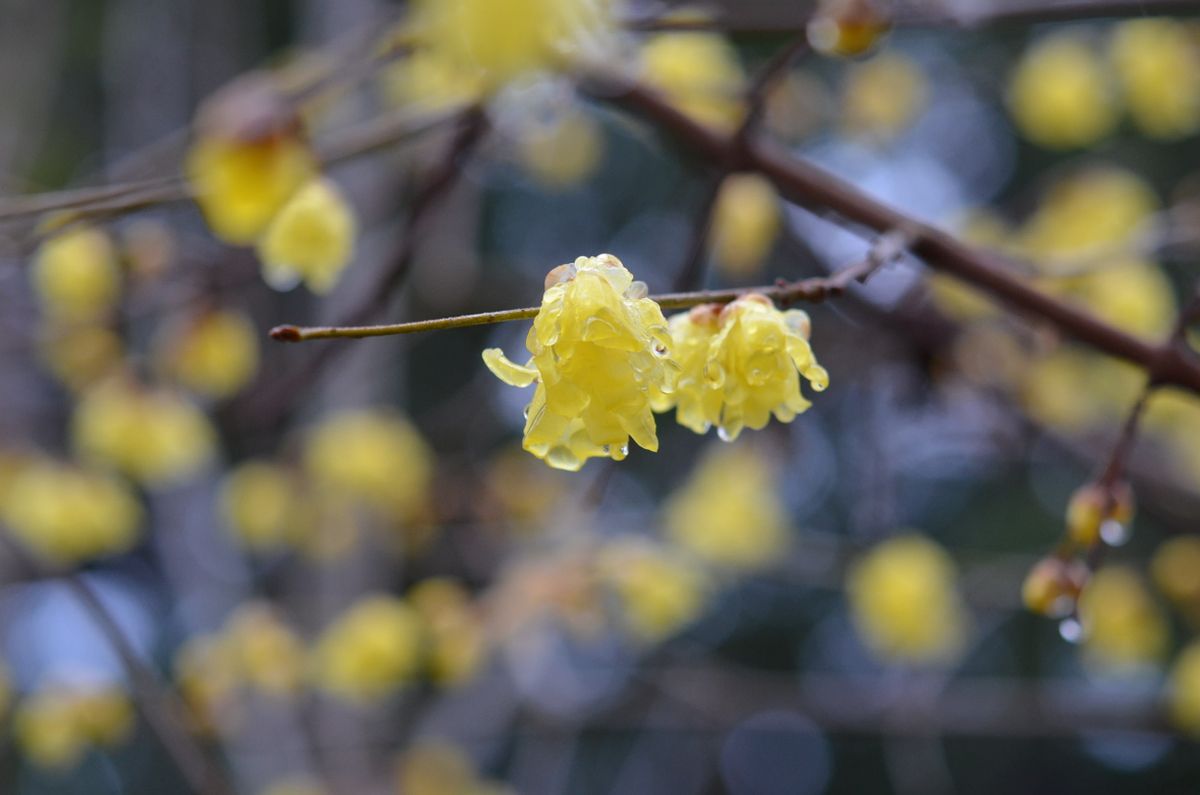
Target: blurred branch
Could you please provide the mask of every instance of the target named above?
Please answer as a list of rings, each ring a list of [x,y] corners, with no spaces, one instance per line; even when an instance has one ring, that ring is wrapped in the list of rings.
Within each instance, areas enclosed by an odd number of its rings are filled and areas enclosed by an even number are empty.
[[[59,571],[47,567],[4,532],[0,532],[0,545],[29,575],[39,579],[57,578],[63,582],[110,644],[130,680],[134,702],[195,795],[230,795],[232,791],[219,768],[209,760],[202,749],[185,727],[183,706],[177,697],[140,658],[122,629],[107,607],[87,582],[74,571]]]
[[[909,236],[901,231],[893,231],[881,236],[864,259],[827,277],[817,277],[791,282],[782,281],[770,286],[668,293],[650,297],[664,309],[682,309],[710,303],[725,304],[749,294],[762,294],[784,306],[800,301],[819,302],[828,297],[841,294],[853,282],[863,282],[881,267],[897,259],[904,253]],[[387,325],[307,327],[292,325],[277,326],[270,331],[270,336],[277,341],[294,342],[334,338],[360,338],[406,334],[499,323],[534,318],[540,307],[527,307]]]
[[[1064,301],[1042,292],[1007,271],[1001,258],[968,245],[949,234],[874,199],[850,183],[797,158],[777,144],[757,138],[747,146],[747,166],[772,180],[783,197],[815,213],[829,212],[854,225],[880,233],[903,228],[913,236],[910,251],[934,269],[948,273],[993,296],[1020,313],[1049,323],[1067,336],[1143,368],[1157,383],[1177,385],[1200,394],[1200,367],[1195,358],[1171,344],[1156,345],[1129,334]],[[594,97],[621,106],[650,121],[698,155],[710,159],[722,159],[735,142],[687,116],[649,88],[627,78],[596,73],[582,83],[582,89]]]
[[[809,49],[806,36],[800,34],[772,57],[756,75],[745,92],[745,117],[734,135],[739,146],[730,150],[730,155],[711,176],[701,205],[694,221],[691,239],[674,284],[676,290],[696,289],[704,282],[704,264],[714,215],[725,178],[738,169],[742,149],[757,129],[770,93],[794,61]]]
[[[914,7],[910,4],[898,3],[898,11],[891,16],[894,26],[919,28],[944,27],[968,29],[1001,24],[1031,24],[1105,18],[1116,18],[1191,14],[1200,11],[1200,0],[1061,0],[1057,2],[1041,0],[997,0],[987,5],[947,0],[940,3],[928,3]],[[743,17],[728,13],[707,17],[669,12],[651,16],[633,17],[625,20],[625,28],[639,32],[710,31],[749,35],[767,35],[798,32],[803,30],[811,18],[812,4],[777,4],[780,13],[773,18]],[[726,3],[726,12],[734,3]]]

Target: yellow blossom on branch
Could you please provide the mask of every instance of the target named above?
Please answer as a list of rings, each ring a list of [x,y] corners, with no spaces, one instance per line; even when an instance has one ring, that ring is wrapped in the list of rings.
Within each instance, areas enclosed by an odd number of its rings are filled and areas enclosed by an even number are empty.
[[[801,374],[815,391],[822,391],[828,386],[828,374],[817,362],[808,341],[811,325],[807,314],[800,310],[779,311],[763,294],[749,294],[724,307],[706,304],[671,319],[670,328],[681,370],[675,390],[656,399],[655,409],[662,412],[674,407],[678,422],[697,433],[704,433],[715,424],[722,439],[734,440],[744,428],[762,429],[773,414],[780,422],[789,422],[812,405],[801,393]]]
[[[42,305],[48,314],[59,321],[76,322],[94,320],[109,311],[120,296],[121,274],[115,250],[107,234],[102,229],[86,226],[73,226],[46,240],[37,251],[33,263],[33,284]]]
[[[312,292],[322,294],[330,292],[353,255],[357,225],[353,211],[337,186],[328,179],[321,178],[310,181],[285,203],[270,223],[257,246],[264,280],[275,289],[287,290],[302,280]]]
[[[362,703],[387,695],[417,676],[424,656],[426,639],[420,614],[404,600],[388,595],[364,596],[324,630],[313,651],[314,674],[319,685],[328,692],[351,702]]]
[[[645,82],[659,90],[678,108],[702,123],[723,129],[732,128],[741,120],[743,113],[742,93],[745,78],[735,50],[725,38],[716,34],[694,32],[660,34],[650,39],[641,50],[642,69]]]
[[[1062,33],[1049,36],[1031,45],[1020,61],[1011,79],[1008,101],[1016,125],[1027,138],[1040,146],[1056,149],[1069,149],[1089,146],[1107,135],[1117,125],[1118,105],[1109,84],[1109,75],[1100,57],[1085,39],[1073,33]]]
[[[189,318],[163,336],[156,352],[159,367],[182,385],[201,395],[217,399],[230,397],[247,384],[257,371],[259,358],[258,334],[249,318],[237,311],[222,310],[203,313],[200,317]]]
[[[589,457],[625,458],[630,438],[647,450],[658,451],[658,440],[650,400],[671,389],[675,368],[669,354],[671,339],[660,306],[646,296],[645,283],[637,282],[616,257],[603,253],[595,257],[584,257],[550,271],[541,307],[525,343],[533,358],[524,366],[510,362],[498,348],[485,350],[482,358],[495,375],[508,384],[523,387],[538,383],[532,402],[528,407],[523,447],[557,469],[578,470]]]

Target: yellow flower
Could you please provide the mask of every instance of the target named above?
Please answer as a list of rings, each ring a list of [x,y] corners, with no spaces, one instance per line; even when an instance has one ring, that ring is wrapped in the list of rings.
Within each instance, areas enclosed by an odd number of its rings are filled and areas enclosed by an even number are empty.
[[[784,554],[789,540],[785,509],[777,494],[770,460],[750,446],[742,444],[713,449],[704,458],[686,485],[670,499],[666,507],[666,527],[670,539],[704,561],[737,569],[752,569],[768,565]]]
[[[141,483],[154,487],[180,482],[196,474],[211,458],[214,452],[215,434],[206,416],[182,396],[169,390],[143,388],[122,378],[114,378],[89,389],[82,397],[75,410],[72,430],[76,447],[82,455],[114,466]]]
[[[357,223],[352,209],[336,185],[330,180],[319,178],[310,181],[292,196],[271,221],[257,246],[264,280],[275,289],[287,290],[302,280],[313,293],[323,294],[329,292],[335,285],[353,255]]]
[[[91,746],[115,746],[127,737],[133,725],[133,712],[126,695],[114,689],[54,684],[44,686],[24,699],[14,712],[14,734],[18,745],[35,765],[53,769],[68,769],[76,765]]]
[[[1144,379],[1137,369],[1123,362],[1078,348],[1065,346],[1036,360],[1025,369],[1023,381],[1019,386],[1021,400],[1031,418],[1058,431],[1076,433],[1114,421],[1127,410],[1143,385]]]
[[[893,538],[875,547],[856,562],[848,573],[847,590],[856,626],[871,649],[883,659],[905,663],[932,663],[949,661],[962,648],[966,631],[966,616],[955,586],[956,571],[952,561],[943,549],[927,538],[914,534]]]
[[[112,372],[122,358],[123,346],[120,337],[109,329],[99,325],[83,324],[60,325],[54,324],[43,329],[38,342],[39,355],[49,371],[63,384],[72,390],[81,390]]]
[[[414,29],[424,45],[465,73],[474,73],[488,90],[494,90],[514,79],[533,72],[566,66],[585,49],[593,48],[612,25],[609,0],[511,0],[501,3],[490,0],[419,0],[415,5]]]
[[[425,507],[433,471],[433,453],[415,428],[403,417],[381,410],[366,409],[339,412],[323,420],[309,432],[304,448],[304,464],[315,483],[330,490],[363,500],[387,516],[400,520],[410,520],[419,516]]]
[[[802,310],[779,311],[764,295],[749,294],[722,308],[708,304],[672,318],[670,326],[681,370],[674,393],[655,400],[655,409],[662,412],[675,406],[677,421],[697,433],[704,433],[715,424],[722,439],[735,440],[744,428],[762,429],[773,414],[780,422],[789,422],[812,405],[801,395],[800,376],[804,376],[815,391],[823,391],[828,386],[828,374],[816,361],[808,341],[811,321]]]
[[[843,123],[849,131],[872,139],[885,141],[893,138],[908,128],[921,112],[927,100],[928,88],[925,76],[920,67],[911,59],[899,54],[885,53],[852,67],[848,72],[842,98]]]
[[[469,681],[483,664],[487,650],[485,629],[480,617],[471,602],[469,593],[456,581],[444,578],[431,578],[421,582],[409,592],[408,599],[421,615],[425,623],[429,640],[429,666],[432,679],[440,684],[453,685]]]
[[[1101,538],[1101,529],[1105,522],[1112,520],[1127,527],[1132,521],[1134,513],[1134,495],[1127,483],[1119,482],[1112,487],[1111,493],[1097,483],[1090,483],[1078,489],[1070,498],[1066,514],[1067,537],[1076,545],[1086,548],[1098,543]]]
[[[258,140],[229,139],[212,136],[198,139],[186,157],[185,170],[196,200],[214,234],[223,241],[237,245],[250,244],[263,233],[272,219],[292,196],[317,170],[315,159],[308,146],[294,135],[277,135]]]
[[[445,111],[458,106],[466,106],[480,97],[483,87],[479,73],[456,64],[440,53],[426,49],[419,49],[380,71],[380,88],[384,99],[390,106],[414,108],[431,113]]]
[[[1188,616],[1194,619],[1200,616],[1200,578],[1196,574],[1200,569],[1200,537],[1180,535],[1163,542],[1154,553],[1150,568],[1152,577],[1159,590]]]
[[[1153,262],[1138,260],[1127,260],[1104,264],[1081,275],[1060,279],[1045,279],[1044,283],[1048,291],[1064,295],[1082,304],[1098,317],[1135,335],[1158,338],[1166,334],[1172,326],[1175,313],[1175,294],[1171,282],[1163,270]]]
[[[1180,728],[1195,736],[1200,736],[1200,641],[1194,641],[1179,653],[1172,667],[1169,683],[1169,697],[1168,704],[1173,722]]]
[[[34,258],[32,276],[33,284],[44,310],[56,320],[70,322],[95,320],[109,311],[120,297],[121,277],[115,250],[108,236],[103,230],[88,226],[74,226],[47,239],[39,248]]]
[[[1140,129],[1151,137],[1174,139],[1194,134],[1200,127],[1200,55],[1192,34],[1183,22],[1166,18],[1154,19],[1130,20],[1118,26],[1112,42],[1111,55],[1130,114]]]
[[[1028,573],[1022,587],[1022,600],[1026,608],[1037,614],[1054,618],[1063,618],[1073,611],[1088,574],[1087,565],[1077,561],[1070,561],[1057,557],[1047,557],[1035,564]]]
[[[694,563],[679,553],[638,538],[629,537],[609,542],[602,551],[601,571],[620,599],[622,618],[636,640],[648,643],[657,642],[673,634],[698,617],[706,602],[708,583],[703,571]]]
[[[1105,136],[1117,125],[1118,107],[1108,84],[1109,77],[1102,61],[1088,43],[1073,33],[1060,33],[1045,37],[1028,48],[1012,76],[1009,91],[1009,106],[1017,125],[1025,137],[1046,148],[1067,149],[1089,146]]]
[[[744,279],[760,271],[778,236],[781,220],[779,198],[772,184],[762,176],[755,174],[734,174],[726,178],[722,183],[714,210],[711,234],[711,245],[716,265],[723,274],[736,279]]]
[[[572,264],[560,266],[549,273],[541,307],[525,343],[533,358],[523,367],[508,360],[498,348],[485,350],[482,358],[495,375],[506,383],[523,388],[537,381],[535,395],[527,410],[523,448],[557,469],[578,470],[589,457],[608,457],[621,461],[627,454],[629,438],[650,452],[659,448],[650,400],[671,387],[674,363],[668,358],[671,341],[661,310],[615,256],[604,254],[592,258],[580,257]]]
[[[545,187],[560,190],[576,185],[591,176],[599,165],[603,155],[604,140],[598,124],[593,118],[577,108],[554,113],[550,119],[527,121],[520,130],[518,144],[518,156],[521,164],[530,175]]]
[[[241,673],[238,663],[236,651],[226,636],[217,634],[192,636],[179,650],[174,659],[174,671],[181,695],[188,709],[190,722],[195,730],[205,733],[212,733],[236,716],[237,700],[235,696],[239,686]]]
[[[1095,573],[1085,587],[1079,601],[1080,618],[1085,632],[1085,659],[1105,670],[1117,672],[1157,661],[1165,650],[1169,639],[1168,628],[1164,615],[1145,588],[1139,575],[1127,567],[1109,566]]]
[[[265,461],[250,461],[240,465],[225,477],[220,491],[220,504],[225,521],[235,540],[247,549],[255,551],[270,551],[282,548],[292,536],[291,518],[298,495],[293,479],[284,468]]]
[[[334,621],[321,635],[313,652],[314,671],[317,683],[328,692],[349,701],[363,703],[389,694],[416,676],[423,660],[425,639],[420,614],[403,600],[387,595],[375,595],[362,598]]]
[[[234,394],[247,384],[257,371],[259,358],[258,333],[247,316],[235,311],[222,310],[205,313],[197,318],[191,318],[169,332],[161,341],[157,350],[159,367],[182,385],[201,395],[217,399],[226,398]]]
[[[684,32],[659,34],[650,38],[643,47],[641,53],[644,81],[664,93],[671,103],[701,123],[724,129],[732,128],[739,123],[744,113],[742,99],[744,75],[735,50],[724,37],[712,33]]]
[[[304,679],[304,650],[300,639],[281,619],[268,603],[252,601],[239,606],[226,621],[224,633],[228,647],[236,661],[241,680],[260,691],[275,696],[284,696],[296,693]]]
[[[3,505],[3,515],[11,533],[40,555],[54,562],[73,563],[128,550],[136,541],[142,513],[139,502],[124,484],[111,476],[49,461],[40,461],[26,466],[14,477]]]
[[[826,55],[845,56],[858,56],[871,50],[890,29],[890,22],[874,0],[822,0],[806,29],[807,39],[814,50]]]
[[[405,751],[398,763],[395,792],[399,795],[478,795],[479,780],[472,760],[459,748],[442,741],[423,740]]]

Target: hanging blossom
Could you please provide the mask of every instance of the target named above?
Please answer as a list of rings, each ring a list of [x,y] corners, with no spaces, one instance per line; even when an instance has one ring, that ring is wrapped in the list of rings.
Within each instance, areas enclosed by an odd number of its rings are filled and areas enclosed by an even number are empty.
[[[672,388],[678,365],[670,358],[671,338],[660,307],[615,256],[602,254],[557,267],[548,274],[542,305],[525,343],[533,357],[524,366],[513,363],[498,349],[485,350],[482,357],[491,371],[504,382],[520,388],[538,383],[533,399],[527,408],[523,448],[558,469],[577,471],[589,457],[608,457],[620,461],[627,455],[629,438],[645,449],[657,452],[658,443],[651,403],[662,399]]]
[[[677,422],[700,434],[716,424],[721,438],[731,442],[746,427],[758,430],[766,425],[772,414],[781,422],[789,422],[812,405],[801,393],[801,374],[815,391],[822,391],[828,386],[828,374],[817,362],[808,341],[811,325],[808,315],[800,310],[779,311],[764,294],[748,294],[723,307],[713,304],[702,305],[671,319],[670,330],[681,371],[674,392],[656,397],[654,409],[663,412],[675,407]]]

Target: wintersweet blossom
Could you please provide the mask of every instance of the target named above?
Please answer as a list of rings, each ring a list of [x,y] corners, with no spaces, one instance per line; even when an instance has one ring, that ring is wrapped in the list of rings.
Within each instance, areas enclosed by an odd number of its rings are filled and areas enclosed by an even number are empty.
[[[670,328],[681,370],[674,393],[661,395],[655,402],[655,409],[662,412],[676,407],[677,422],[700,434],[715,424],[722,439],[734,440],[744,428],[762,429],[773,415],[780,421],[789,422],[812,405],[801,393],[801,374],[815,391],[823,391],[828,385],[828,373],[818,364],[808,342],[811,325],[807,314],[800,310],[780,311],[762,294],[749,294],[722,308],[709,303],[671,319]]]
[[[657,452],[658,442],[651,401],[671,390],[676,367],[670,356],[671,338],[659,304],[646,297],[646,284],[636,281],[616,256],[604,254],[581,258],[550,271],[541,307],[525,343],[532,356],[524,366],[512,362],[498,349],[485,350],[482,357],[491,371],[504,382],[520,388],[538,383],[532,402],[527,408],[523,447],[557,469],[578,470],[589,457],[609,457],[620,461],[627,455],[629,438],[645,449]]]

